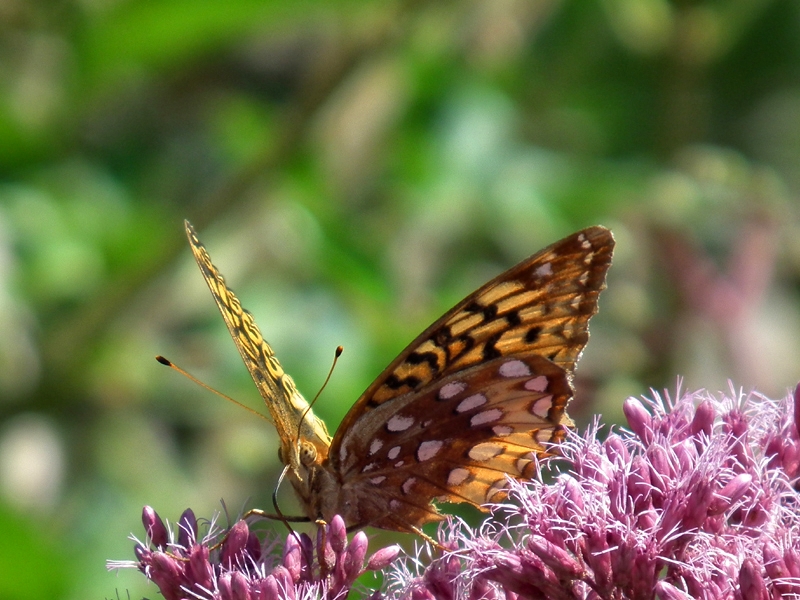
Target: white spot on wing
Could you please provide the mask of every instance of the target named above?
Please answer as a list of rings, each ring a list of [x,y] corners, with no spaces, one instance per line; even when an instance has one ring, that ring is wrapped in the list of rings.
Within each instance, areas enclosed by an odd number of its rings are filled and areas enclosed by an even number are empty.
[[[417,451],[417,459],[421,462],[427,461],[435,456],[443,446],[443,442],[439,440],[429,440],[421,443]]]
[[[534,438],[539,442],[544,443],[549,442],[552,438],[554,431],[552,428],[547,428],[536,431]]]
[[[379,476],[369,479],[369,482],[374,485],[379,485],[385,481],[386,480],[386,476]]]
[[[371,442],[369,450],[369,456],[373,455],[379,451],[383,445],[383,441],[379,439],[376,438]]]
[[[527,468],[533,462],[534,458],[534,453],[530,452],[517,459],[516,464],[516,468],[519,473],[524,475]]]
[[[453,397],[465,390],[467,388],[467,384],[463,382],[458,381],[454,381],[446,384],[439,390],[438,395],[439,399],[445,400]]]
[[[522,377],[530,375],[531,371],[527,364],[520,360],[511,360],[502,364],[499,369],[500,376],[509,378],[514,377]]]
[[[414,417],[406,417],[399,415],[393,415],[388,421],[386,425],[387,429],[392,432],[399,432],[404,431],[410,428],[414,423]]]
[[[512,427],[504,425],[497,425],[492,428],[494,434],[499,437],[503,437],[509,435],[514,431]]]
[[[488,399],[482,394],[475,394],[461,401],[456,408],[456,413],[462,413],[473,409],[483,405],[487,403]]]
[[[537,400],[532,403],[529,409],[531,413],[544,419],[547,419],[549,411],[552,407],[552,403],[553,395],[548,395]]]
[[[534,272],[537,277],[544,277],[552,275],[553,271],[551,262],[546,263],[536,268],[535,272]]]
[[[499,408],[495,408],[478,413],[473,416],[470,421],[470,425],[474,427],[495,421],[502,417],[503,413]]]
[[[407,495],[410,494],[413,488],[417,481],[416,477],[410,477],[402,484],[401,488],[403,493]]]
[[[469,450],[469,456],[473,461],[482,462],[488,460],[497,456],[504,451],[504,447],[498,444],[488,442],[490,443],[484,443],[478,444]]]
[[[389,460],[393,460],[397,458],[398,457],[401,450],[401,446],[395,446],[389,450],[387,455],[389,459]]]
[[[494,497],[499,493],[504,492],[506,488],[506,479],[496,480],[488,490],[486,494],[486,498],[487,502],[491,502]]]
[[[460,485],[469,478],[470,473],[466,468],[457,467],[452,469],[448,475],[447,482],[448,486],[454,487]]]
[[[526,390],[538,392],[542,392],[546,390],[548,386],[548,381],[546,376],[541,375],[527,381],[524,386]]]

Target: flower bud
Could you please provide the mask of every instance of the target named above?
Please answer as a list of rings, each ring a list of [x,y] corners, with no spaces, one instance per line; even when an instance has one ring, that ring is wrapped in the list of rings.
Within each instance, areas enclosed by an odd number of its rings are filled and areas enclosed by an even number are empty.
[[[197,535],[197,521],[194,512],[188,507],[182,514],[178,522],[178,542],[181,547],[187,549],[196,541]]]
[[[655,586],[655,590],[660,600],[690,600],[693,597],[680,590],[673,585],[662,580],[659,580]]]
[[[745,473],[741,473],[730,480],[721,490],[717,492],[709,507],[709,514],[714,515],[721,514],[731,508],[749,489],[752,481],[752,475]]]
[[[761,571],[760,566],[750,557],[744,559],[739,574],[739,584],[742,598],[748,600],[768,600],[769,596],[765,583],[761,575]]]
[[[697,407],[691,424],[690,431],[692,435],[696,437],[701,434],[708,438],[712,433],[715,416],[715,410],[711,402],[706,399],[701,402]]]
[[[644,407],[641,402],[636,399],[631,397],[626,400],[623,405],[623,411],[628,422],[630,428],[645,445],[649,445],[652,441],[653,436],[652,421],[652,417]]]
[[[158,548],[165,548],[168,542],[168,532],[162,520],[153,508],[149,506],[144,506],[142,514],[142,520],[147,536],[153,545]]]
[[[395,544],[381,549],[371,555],[367,562],[366,570],[371,571],[378,571],[387,567],[396,560],[402,550],[400,546]]]
[[[366,534],[362,531],[358,531],[345,551],[343,559],[343,564],[346,576],[351,581],[355,580],[361,574],[367,552],[368,540]]]
[[[528,541],[528,548],[537,556],[560,578],[573,579],[579,578],[583,574],[583,569],[581,566],[570,553],[538,535],[532,535]]]
[[[328,539],[333,549],[337,554],[342,552],[347,543],[347,531],[344,521],[341,516],[335,514],[328,527]]]
[[[245,521],[240,520],[229,530],[222,544],[220,554],[220,561],[223,566],[231,570],[241,559],[249,537],[249,527]]]

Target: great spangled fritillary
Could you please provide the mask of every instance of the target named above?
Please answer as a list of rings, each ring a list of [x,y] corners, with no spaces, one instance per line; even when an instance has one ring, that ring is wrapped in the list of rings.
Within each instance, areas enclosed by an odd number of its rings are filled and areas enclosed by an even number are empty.
[[[376,379],[349,410],[332,440],[323,422],[315,416],[263,338],[250,313],[245,311],[214,265],[189,222],[184,223],[191,248],[242,357],[269,410],[281,440],[280,456],[287,468],[287,474],[309,519],[329,519],[339,513],[350,527],[369,526],[401,531],[417,531],[422,524],[443,518],[431,501],[470,503],[477,506],[504,499],[507,475],[522,479],[533,476],[537,458],[545,453],[545,443],[559,442],[572,424],[564,409],[573,392],[571,382],[575,364],[588,339],[588,321],[596,311],[615,243],[610,231],[600,226],[586,228],[536,253],[472,293],[417,337]]]

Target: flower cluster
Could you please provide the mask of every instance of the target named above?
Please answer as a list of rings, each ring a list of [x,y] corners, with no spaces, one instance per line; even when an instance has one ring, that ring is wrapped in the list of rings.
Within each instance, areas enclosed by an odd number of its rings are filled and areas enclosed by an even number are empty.
[[[143,511],[148,543],[136,543],[137,562],[111,566],[137,566],[170,599],[260,600],[346,597],[361,572],[384,569],[391,600],[643,599],[679,600],[691,598],[743,600],[800,597],[800,496],[796,487],[800,469],[800,385],[793,394],[777,403],[755,393],[715,397],[704,392],[680,394],[675,402],[657,395],[650,401],[627,400],[623,408],[631,431],[610,432],[603,441],[597,424],[583,435],[571,434],[561,446],[560,473],[551,481],[511,482],[508,502],[493,507],[494,517],[476,531],[454,518],[439,529],[439,544],[448,550],[427,548],[428,557],[398,559],[398,546],[381,549],[365,562],[368,538],[359,531],[348,544],[344,523],[338,517],[318,531],[316,543],[306,535],[288,535],[281,559],[274,558],[243,522],[200,539],[194,514],[187,510],[179,521],[175,537],[149,507]]]
[[[151,507],[144,507],[143,517],[148,543],[137,542],[135,550],[138,561],[134,563],[110,562],[109,568],[136,567],[155,583],[166,600],[200,599],[227,600],[268,600],[314,598],[330,600],[346,597],[358,577],[367,571],[378,571],[387,567],[400,553],[400,546],[389,546],[378,551],[366,560],[368,541],[364,532],[358,532],[348,544],[345,523],[338,515],[327,525],[318,529],[316,543],[306,534],[291,533],[287,538],[280,561],[265,547],[243,519],[224,532],[211,525],[206,536],[198,539],[198,523],[191,509],[185,510],[178,523],[176,537]]]
[[[572,435],[561,449],[568,468],[553,483],[529,482],[511,484],[510,503],[495,508],[495,516],[505,516],[506,524],[489,523],[476,535],[462,524],[451,525],[444,537],[458,549],[411,574],[408,562],[393,573],[393,597],[418,600],[461,598],[511,599],[524,598],[572,599],[578,598],[685,599],[691,598],[736,599],[800,598],[800,501],[794,482],[800,470],[800,385],[793,395],[776,403],[756,394],[718,399],[702,392],[685,394],[673,403],[655,398],[648,411],[642,403],[630,398],[623,407],[632,432],[612,433],[602,442],[595,426],[584,436]]]

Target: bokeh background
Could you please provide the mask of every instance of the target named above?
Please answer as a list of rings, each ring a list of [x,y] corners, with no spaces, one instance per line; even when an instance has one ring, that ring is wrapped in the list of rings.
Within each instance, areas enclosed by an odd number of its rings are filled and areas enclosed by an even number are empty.
[[[346,350],[315,409],[333,429],[364,388],[412,338],[459,299],[515,262],[581,227],[601,223],[613,229],[618,247],[589,345],[577,371],[578,393],[570,411],[582,427],[599,413],[607,423],[619,421],[624,397],[677,387],[740,388],[780,397],[800,379],[800,4],[793,0],[517,0],[312,2],[296,0],[1,0],[0,13],[0,598],[133,598],[157,595],[136,571],[105,572],[106,559],[133,559],[131,532],[141,536],[140,510],[147,503],[172,520],[187,506],[208,517],[224,503],[233,515],[245,506],[266,506],[279,469],[272,427],[154,362],[162,353],[209,384],[261,411],[261,403],[188,250],[181,221],[192,220],[215,261],[309,398],[320,388],[338,344]],[[297,511],[288,492],[281,497],[285,512]]]

